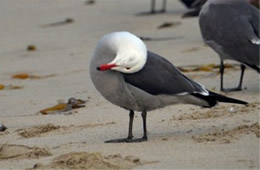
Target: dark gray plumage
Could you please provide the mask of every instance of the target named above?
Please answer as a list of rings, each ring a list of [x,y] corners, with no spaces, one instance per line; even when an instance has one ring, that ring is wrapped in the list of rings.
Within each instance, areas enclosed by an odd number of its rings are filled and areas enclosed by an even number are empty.
[[[167,60],[156,54],[148,51],[147,56],[147,61],[143,69],[136,73],[130,74],[124,74],[124,78],[126,82],[131,84],[153,95],[167,94],[190,93],[195,93],[193,92],[202,93],[206,90],[201,85],[186,77],[185,75],[181,74],[179,70]],[[156,66],[156,71],[155,69]]]
[[[130,33],[126,32],[114,32],[103,37],[98,44],[92,57],[90,63],[90,73],[91,79],[96,88],[101,94],[105,98],[112,103],[125,109],[129,110],[129,130],[127,138],[112,140],[106,142],[139,142],[147,140],[146,119],[147,111],[148,111],[179,103],[190,104],[206,107],[213,107],[219,102],[235,103],[240,104],[247,104],[246,102],[226,97],[209,91],[202,85],[186,77],[172,64],[164,58],[147,50],[145,45],[141,39]],[[133,139],[132,130],[134,115],[134,111],[138,111],[142,112],[143,124],[143,137],[138,139]]]
[[[250,67],[260,73],[259,64],[259,49],[260,45],[259,22],[259,10],[244,0],[208,0],[201,10],[199,19],[199,23],[201,31],[202,36],[204,40],[213,50],[217,52],[220,58],[221,62],[221,66],[220,70],[221,74],[221,91],[234,91],[242,89],[242,84],[245,67],[246,66]],[[241,71],[240,82],[238,87],[230,89],[224,89],[223,85],[224,63],[222,61],[226,59],[234,60],[241,63]]]

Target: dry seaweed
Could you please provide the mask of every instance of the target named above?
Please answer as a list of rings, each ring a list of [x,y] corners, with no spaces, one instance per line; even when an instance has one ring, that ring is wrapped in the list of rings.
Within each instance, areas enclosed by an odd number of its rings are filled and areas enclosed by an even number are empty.
[[[37,49],[35,45],[28,45],[27,47],[27,51],[36,51]]]
[[[93,5],[97,2],[94,0],[88,0],[84,2],[86,3],[84,4],[89,5]]]
[[[53,77],[57,75],[55,74],[43,75],[41,76],[37,75],[33,75],[26,73],[18,73],[20,74],[16,74],[12,75],[12,78],[15,79],[39,79]]]
[[[74,22],[74,19],[70,18],[66,18],[65,20],[59,21],[52,23],[44,25],[42,26],[45,27],[53,27],[65,25],[70,24]]]
[[[170,37],[149,37],[139,36],[140,39],[144,41],[166,41],[178,39],[182,39],[183,37],[182,36]]]
[[[52,113],[63,112],[67,112],[72,110],[75,109],[83,107],[85,107],[85,103],[88,102],[81,99],[70,98],[67,103],[60,103],[54,106],[41,110],[40,109],[40,113],[44,114],[44,115]]]
[[[208,72],[213,71],[220,68],[220,65],[214,64],[206,64],[204,65],[194,65],[182,66],[178,66],[178,69],[183,72],[196,72],[201,71]],[[230,69],[236,69],[237,65],[225,64],[224,63],[224,67]]]
[[[158,26],[157,29],[161,29],[166,28],[178,26],[182,23],[180,22],[164,22],[164,23]]]
[[[5,85],[1,84],[0,85],[0,90],[4,89],[5,87]]]
[[[0,84],[0,90],[9,90],[22,89],[23,87],[24,86],[10,85],[6,85],[8,86]]]

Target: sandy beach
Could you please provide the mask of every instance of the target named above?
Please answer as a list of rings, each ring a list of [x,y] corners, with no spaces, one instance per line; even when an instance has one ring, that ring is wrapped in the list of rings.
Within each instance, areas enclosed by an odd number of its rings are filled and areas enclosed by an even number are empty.
[[[183,13],[188,10],[178,1],[168,1],[167,13],[155,15],[144,15],[140,13],[150,11],[150,0],[141,1],[99,0],[92,3],[82,0],[67,1],[63,0],[2,0],[0,4],[0,103],[0,123],[8,128],[0,133],[0,169],[259,169],[259,117],[260,113],[259,96],[259,74],[250,69],[246,69],[243,86],[244,90],[240,92],[224,93],[219,90],[220,79],[218,67],[219,63],[219,58],[216,53],[204,44],[201,37],[197,18],[182,18]],[[221,103],[214,108],[208,109],[190,105],[176,105],[149,112],[147,117],[148,141],[140,143],[131,143],[109,144],[103,142],[110,139],[126,137],[128,130],[128,111],[111,104],[98,93],[91,82],[88,70],[90,58],[98,41],[103,35],[115,31],[128,31],[144,38],[148,49],[165,57],[175,65],[185,70],[184,74],[203,84],[210,90],[248,102],[249,106]],[[240,73],[239,66],[232,62],[226,62],[232,64],[225,71],[225,87],[234,87],[238,84]],[[134,136],[139,138],[142,134],[142,127],[141,116],[138,112],[135,117],[134,126]],[[78,108],[70,109],[66,103],[71,97],[85,101]],[[50,112],[39,112],[59,104],[58,111]],[[172,23],[169,27],[159,28],[163,23]]]

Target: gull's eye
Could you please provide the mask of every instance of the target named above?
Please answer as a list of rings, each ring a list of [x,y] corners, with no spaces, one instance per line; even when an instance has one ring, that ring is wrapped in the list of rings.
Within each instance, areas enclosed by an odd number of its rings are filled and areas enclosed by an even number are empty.
[[[126,67],[127,70],[131,69],[129,68],[131,67]]]

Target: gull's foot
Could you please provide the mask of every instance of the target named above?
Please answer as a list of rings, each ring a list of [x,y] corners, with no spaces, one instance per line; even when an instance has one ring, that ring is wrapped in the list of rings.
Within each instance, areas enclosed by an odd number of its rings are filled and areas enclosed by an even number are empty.
[[[161,11],[153,11],[143,12],[137,13],[137,16],[147,16],[152,15],[165,13],[167,11],[163,10],[159,10]]]
[[[232,92],[236,91],[240,91],[244,90],[240,87],[236,87],[238,88],[222,88],[221,91],[226,92]],[[245,87],[244,89],[246,89]]]
[[[132,138],[128,138],[116,139],[105,141],[105,143],[134,143],[147,141],[149,139],[147,137],[143,137],[141,138],[134,139]]]

